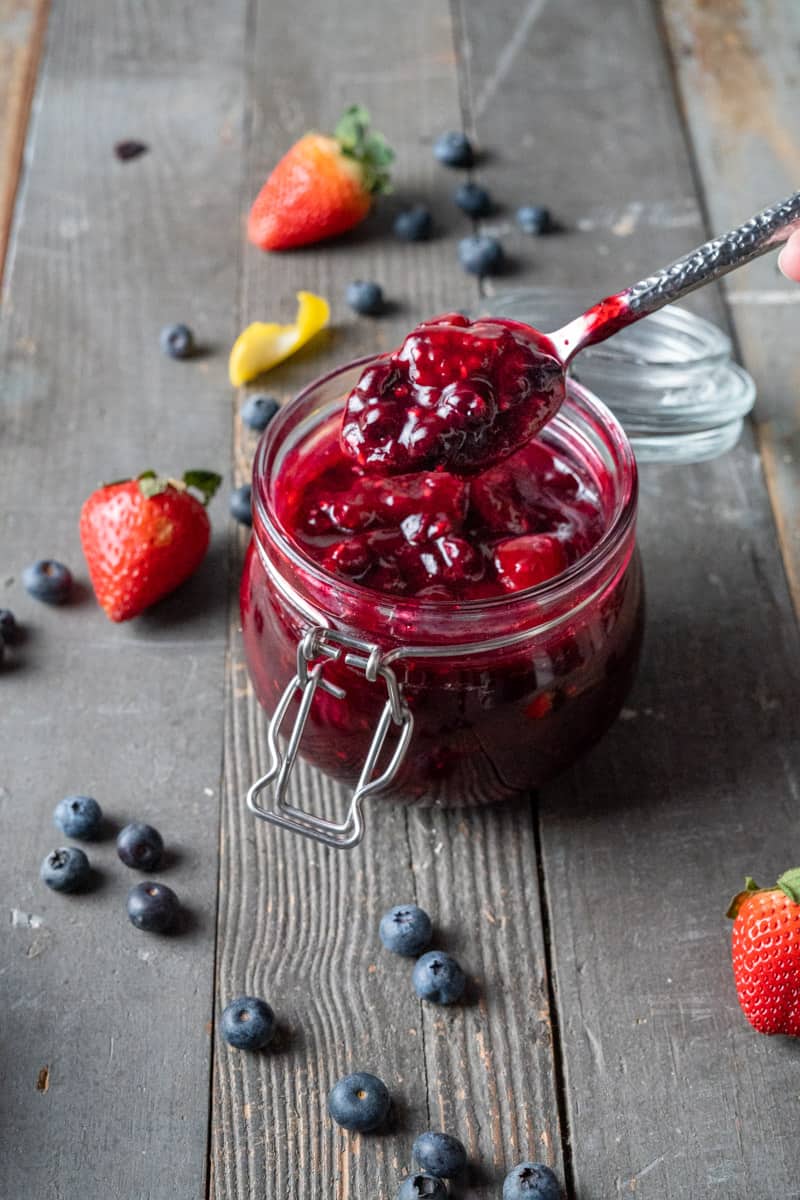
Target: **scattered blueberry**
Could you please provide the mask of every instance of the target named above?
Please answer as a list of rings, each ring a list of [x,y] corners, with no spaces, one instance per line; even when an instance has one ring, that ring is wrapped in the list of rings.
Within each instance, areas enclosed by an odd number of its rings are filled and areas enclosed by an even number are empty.
[[[0,642],[11,645],[18,641],[20,637],[21,630],[12,611],[8,609],[0,609]]]
[[[72,795],[61,800],[56,807],[54,813],[54,823],[67,837],[88,840],[98,837],[102,826],[102,810],[97,801],[91,797]]]
[[[454,202],[464,213],[471,217],[478,218],[487,216],[492,210],[492,201],[489,191],[483,187],[473,182],[466,182],[459,185],[454,194]]]
[[[362,281],[358,280],[349,284],[346,291],[346,301],[353,310],[361,315],[375,316],[380,314],[384,307],[384,299],[382,290],[379,284],[371,281]]]
[[[114,153],[120,161],[129,161],[138,157],[147,152],[149,146],[137,140],[129,139],[116,143],[114,147]]]
[[[434,157],[441,163],[450,167],[459,168],[470,168],[474,162],[474,153],[471,143],[465,134],[459,131],[451,131],[442,134],[436,141],[433,149]]]
[[[245,484],[233,490],[230,495],[229,503],[230,513],[235,520],[245,525],[252,526],[252,490],[250,484]]]
[[[161,348],[164,353],[175,359],[187,359],[193,354],[195,347],[193,332],[185,324],[176,324],[162,328],[160,339]]]
[[[358,1072],[342,1078],[335,1084],[328,1097],[328,1108],[330,1115],[336,1123],[347,1130],[359,1132],[368,1132],[375,1129],[384,1122],[390,1108],[390,1094],[384,1082],[370,1073]]]
[[[419,959],[415,965],[412,978],[415,991],[421,999],[444,1005],[455,1003],[462,996],[466,983],[466,978],[460,966],[450,955],[436,951],[430,951]]]
[[[460,240],[458,246],[458,254],[461,265],[468,273],[480,276],[489,275],[499,272],[503,268],[505,260],[502,245],[494,238],[487,235],[471,235]]]
[[[166,885],[157,882],[148,881],[137,884],[130,890],[127,902],[128,917],[133,925],[142,931],[161,933],[166,931],[175,924],[180,908],[179,901],[174,891]]]
[[[164,846],[163,840],[159,832],[148,824],[135,822],[127,825],[120,832],[117,838],[117,852],[123,863],[131,868],[148,871],[157,869],[162,861]]]
[[[65,602],[71,593],[73,582],[71,573],[67,567],[55,560],[39,560],[22,571],[22,583],[28,593],[36,599],[51,604],[60,604]]]
[[[272,1008],[262,999],[251,996],[242,996],[234,999],[224,1009],[221,1020],[221,1031],[226,1042],[237,1048],[247,1050],[259,1050],[270,1042],[275,1032],[275,1017]]]
[[[432,235],[432,217],[429,209],[423,205],[415,205],[410,208],[399,213],[395,219],[393,227],[395,236],[402,240],[411,242],[426,240]]]
[[[540,235],[551,231],[554,227],[549,209],[542,206],[523,206],[518,209],[516,215],[517,223],[522,231],[531,235]]]
[[[415,1161],[424,1172],[441,1179],[450,1179],[461,1173],[467,1165],[467,1155],[464,1145],[456,1138],[445,1133],[434,1131],[427,1131],[418,1136],[414,1143],[412,1152]]]
[[[76,847],[64,847],[51,851],[42,862],[40,870],[40,877],[47,886],[56,891],[65,892],[73,892],[86,886],[91,874],[91,870],[88,858],[82,850]]]
[[[435,1200],[447,1200],[447,1188],[442,1180],[431,1175],[421,1173],[407,1177],[401,1185],[396,1200]]]
[[[561,1192],[557,1177],[549,1167],[540,1163],[522,1163],[513,1169],[507,1176],[503,1185],[502,1200],[559,1200]]]
[[[415,957],[421,954],[430,943],[432,935],[432,924],[430,918],[426,912],[414,904],[394,906],[381,919],[379,930],[380,938],[385,948],[400,955]]]
[[[240,410],[240,415],[243,422],[246,426],[255,431],[262,432],[279,410],[280,406],[276,398],[262,394],[255,394],[247,397]]]

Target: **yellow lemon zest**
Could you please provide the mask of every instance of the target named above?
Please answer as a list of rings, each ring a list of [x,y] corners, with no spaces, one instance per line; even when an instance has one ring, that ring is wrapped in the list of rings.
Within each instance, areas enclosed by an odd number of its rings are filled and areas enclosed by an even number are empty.
[[[297,293],[298,307],[295,323],[285,325],[257,322],[251,324],[238,336],[231,350],[229,361],[229,373],[231,384],[237,388],[286,359],[329,323],[330,309],[326,299],[309,292],[301,291]]]

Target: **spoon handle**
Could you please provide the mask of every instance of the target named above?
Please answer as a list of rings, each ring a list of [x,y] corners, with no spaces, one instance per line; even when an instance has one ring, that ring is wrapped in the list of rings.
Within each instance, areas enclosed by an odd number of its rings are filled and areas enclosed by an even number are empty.
[[[614,295],[602,300],[582,315],[549,336],[552,350],[564,366],[583,348],[607,339],[619,330],[671,303],[678,301],[692,291],[749,262],[786,241],[794,230],[800,227],[800,191],[761,211],[737,228],[707,242],[655,273]]]
[[[705,243],[652,275],[636,283],[621,293],[620,299],[626,302],[632,319],[636,320],[682,298],[694,290],[753,260],[787,240],[794,228],[800,226],[800,191],[761,211],[738,227]]]

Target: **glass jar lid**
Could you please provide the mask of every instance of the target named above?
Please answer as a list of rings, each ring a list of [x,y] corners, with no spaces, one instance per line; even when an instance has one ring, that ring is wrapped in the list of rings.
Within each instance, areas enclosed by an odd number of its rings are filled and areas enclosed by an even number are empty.
[[[750,375],[732,360],[731,340],[717,326],[678,306],[669,306],[579,354],[570,373],[602,399],[620,420],[640,461],[686,463],[712,459],[732,448],[740,437],[744,418],[753,406],[756,388]],[[576,316],[592,302],[592,296],[578,289],[528,288],[487,298],[481,312],[511,318],[550,332]]]

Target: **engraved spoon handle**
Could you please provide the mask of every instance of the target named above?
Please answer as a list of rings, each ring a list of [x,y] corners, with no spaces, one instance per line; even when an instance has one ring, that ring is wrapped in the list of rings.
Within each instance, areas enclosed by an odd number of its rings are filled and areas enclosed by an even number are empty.
[[[694,290],[723,276],[785,242],[796,228],[800,228],[800,191],[752,216],[737,228],[710,240],[660,270],[596,305],[585,314],[550,336],[564,364],[585,346],[604,340],[618,330],[682,298]]]

